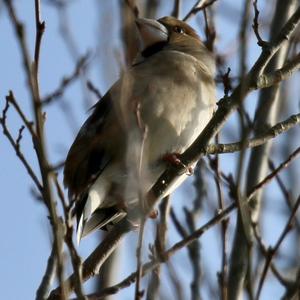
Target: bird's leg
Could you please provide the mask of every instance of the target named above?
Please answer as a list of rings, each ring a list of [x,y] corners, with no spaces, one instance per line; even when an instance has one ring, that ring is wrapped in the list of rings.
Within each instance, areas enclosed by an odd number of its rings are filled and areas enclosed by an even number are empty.
[[[172,153],[168,153],[163,156],[163,160],[171,164],[172,165],[178,166],[180,165],[184,167],[188,176],[193,175],[194,169],[191,167],[186,166],[181,160],[180,157],[180,153],[174,152]]]

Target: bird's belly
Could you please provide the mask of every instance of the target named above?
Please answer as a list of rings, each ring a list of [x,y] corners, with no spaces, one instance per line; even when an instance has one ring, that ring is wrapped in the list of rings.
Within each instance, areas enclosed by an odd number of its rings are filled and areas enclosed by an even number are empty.
[[[175,152],[181,153],[189,147],[205,127],[212,115],[214,107],[214,103],[210,103],[208,98],[206,97],[207,91],[203,89],[192,90],[188,88],[181,87],[180,89],[175,88],[168,95],[168,101],[160,101],[156,103],[153,101],[152,105],[148,105],[147,110],[142,117],[144,118],[145,124],[148,127],[146,139],[147,150],[147,154],[150,163],[154,162],[165,154]],[[165,97],[164,93],[158,98]]]

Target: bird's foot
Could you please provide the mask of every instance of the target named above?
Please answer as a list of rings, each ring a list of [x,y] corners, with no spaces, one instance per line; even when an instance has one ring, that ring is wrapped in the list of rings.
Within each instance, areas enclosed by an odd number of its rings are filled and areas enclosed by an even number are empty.
[[[153,209],[149,214],[149,216],[148,214],[149,218],[154,219],[156,219],[158,215],[158,210],[157,209]]]
[[[191,176],[189,175],[193,175],[194,171],[195,170],[191,167],[187,166],[181,161],[180,157],[180,153],[174,152],[172,153],[168,153],[163,156],[163,160],[171,164],[171,165],[180,166],[184,167],[186,171],[186,175]]]
[[[180,154],[176,152],[172,153],[168,153],[163,156],[163,160],[171,164],[176,166],[181,165],[183,165],[183,163],[182,163],[180,158]]]

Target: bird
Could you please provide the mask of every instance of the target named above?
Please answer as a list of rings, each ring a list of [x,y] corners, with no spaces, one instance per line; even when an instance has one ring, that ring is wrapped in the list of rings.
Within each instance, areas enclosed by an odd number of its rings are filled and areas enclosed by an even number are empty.
[[[127,216],[128,209],[136,204],[148,192],[171,162],[180,163],[179,157],[195,140],[203,130],[213,115],[216,103],[214,76],[215,72],[215,58],[212,52],[207,48],[194,29],[186,23],[173,17],[167,16],[157,20],[142,18],[135,19],[139,40],[139,51],[131,66],[121,74],[120,78],[94,106],[91,113],[79,131],[66,157],[64,169],[64,185],[68,190],[69,196],[75,203],[74,213],[77,219],[77,241],[98,229],[107,229]],[[161,199],[171,193],[186,179],[188,174],[183,174],[161,195]]]

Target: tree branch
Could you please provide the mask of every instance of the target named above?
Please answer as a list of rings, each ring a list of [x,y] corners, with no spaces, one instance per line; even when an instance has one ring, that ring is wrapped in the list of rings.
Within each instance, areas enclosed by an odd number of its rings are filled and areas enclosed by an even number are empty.
[[[35,184],[41,195],[43,191],[43,187],[39,180],[37,176],[31,167],[29,163],[23,154],[20,149],[20,138],[18,142],[18,143],[15,141],[10,132],[7,126],[6,122],[7,116],[7,112],[9,108],[9,102],[7,99],[6,104],[6,105],[2,112],[2,116],[0,119],[0,123],[2,127],[3,131],[3,133],[7,138],[11,145],[15,151],[17,156],[20,160],[24,166],[29,175]]]
[[[90,53],[89,52],[80,58],[76,64],[74,71],[68,76],[64,77],[56,90],[50,94],[45,96],[42,101],[42,104],[45,105],[52,103],[57,98],[62,96],[68,86],[76,80],[79,76],[82,70],[83,72],[87,66],[87,62],[90,57]]]
[[[270,140],[287,131],[294,127],[300,123],[300,113],[291,116],[287,119],[283,121],[278,123],[269,129],[264,133],[254,138],[247,140],[234,143],[226,144],[212,144],[207,146],[203,153],[204,154],[215,154],[230,153],[240,151],[243,149],[257,147],[266,143]]]
[[[199,12],[210,6],[215,2],[218,0],[198,0],[194,5],[192,8],[182,20],[186,22],[193,16],[197,14]]]
[[[35,43],[35,55],[33,63],[31,65],[31,59],[27,44],[26,45],[25,33],[23,25],[19,20],[16,14],[16,11],[13,5],[13,1],[7,0],[3,0],[8,10],[10,19],[14,28],[20,48],[29,89],[31,94],[31,104],[35,117],[36,133],[37,137],[34,144],[39,164],[43,184],[42,193],[44,201],[50,213],[52,229],[54,240],[55,251],[57,256],[57,265],[59,281],[63,288],[63,267],[62,250],[60,241],[63,237],[61,235],[62,231],[60,227],[61,223],[56,210],[56,205],[52,193],[50,180],[51,176],[50,168],[47,159],[45,138],[44,135],[44,116],[41,109],[41,101],[39,87],[38,71],[40,46],[43,30],[43,25],[41,25],[40,10],[40,4],[39,0],[35,1],[36,40]],[[62,294],[63,300],[65,295],[63,292]]]
[[[220,211],[212,218],[206,223],[191,234],[187,236],[179,242],[175,244],[161,255],[157,260],[151,261],[143,265],[142,270],[142,276],[146,275],[149,272],[158,267],[159,263],[163,263],[169,259],[173,255],[178,251],[188,246],[193,242],[204,234],[208,230],[215,225],[227,219],[229,215],[236,207],[236,202],[233,202],[226,208]],[[124,288],[135,282],[137,274],[138,273],[134,272],[117,285],[103,289],[100,293],[94,294],[88,296],[90,300],[96,300],[101,299],[106,296],[117,293],[119,290]],[[256,192],[263,187],[269,182],[271,177],[274,177],[288,165],[291,161],[295,159],[300,152],[300,147],[290,155],[287,160],[283,163],[265,178],[254,187],[251,192],[248,193],[246,197],[246,201],[249,202],[253,196],[253,193]],[[292,220],[299,205],[296,204],[289,220]],[[284,237],[286,234],[286,230],[284,230]],[[287,223],[290,224],[290,221]],[[172,211],[171,214],[172,217]]]
[[[258,77],[255,89],[258,89],[270,87],[283,81],[288,79],[292,74],[300,68],[300,53],[298,53],[292,60],[288,62],[282,67],[271,73],[263,74]]]
[[[276,243],[274,247],[269,247],[268,252],[267,258],[265,262],[264,271],[263,269],[262,275],[259,282],[257,293],[255,299],[258,300],[260,296],[260,295],[263,285],[265,279],[273,258],[277,253],[279,248],[287,234],[291,231],[293,224],[292,224],[296,215],[298,209],[300,204],[300,196],[299,196],[293,208],[289,218],[283,230]]]

